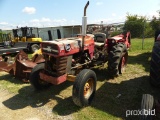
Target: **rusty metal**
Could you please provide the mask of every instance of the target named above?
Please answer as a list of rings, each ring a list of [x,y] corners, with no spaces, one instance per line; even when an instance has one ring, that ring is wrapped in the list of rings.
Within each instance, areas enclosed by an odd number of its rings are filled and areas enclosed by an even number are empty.
[[[30,72],[31,72],[32,68],[36,66],[38,62],[39,63],[46,61],[44,60],[42,55],[37,55],[39,54],[34,55],[31,60],[29,59],[27,54],[23,51],[21,51],[16,55],[15,60],[15,62],[11,64],[9,64],[9,62],[2,61],[2,57],[0,57],[0,71],[4,71],[7,72],[12,75],[19,79],[22,79],[26,81],[24,82],[28,81]]]
[[[67,61],[68,57],[62,57],[56,58],[52,56],[49,57],[49,56],[44,57],[46,58],[46,59],[45,63],[46,61],[45,69],[48,71],[52,71],[51,75],[52,74],[54,74],[56,76],[60,76],[66,73]]]
[[[0,61],[3,61],[3,59],[1,55],[0,57]]]
[[[66,78],[67,74],[62,75],[58,77],[54,77],[50,75],[43,73],[43,71],[39,73],[40,77],[40,79],[41,79],[47,82],[51,83],[55,85],[58,85],[64,82],[65,80],[66,82]]]
[[[86,16],[86,10],[89,4],[89,1],[88,1],[85,6],[84,9],[84,16]]]

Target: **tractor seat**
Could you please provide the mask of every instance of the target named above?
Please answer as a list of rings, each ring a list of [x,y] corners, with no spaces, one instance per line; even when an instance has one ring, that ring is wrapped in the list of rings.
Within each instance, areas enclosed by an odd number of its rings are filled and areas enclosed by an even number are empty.
[[[95,46],[96,46],[100,47],[104,45],[104,43],[96,42],[95,41]]]
[[[100,36],[97,36],[95,40],[95,42],[105,43],[104,42],[105,39]]]
[[[95,39],[95,46],[98,46],[99,47],[104,45],[104,41],[105,39],[101,36],[97,36]]]
[[[106,39],[106,34],[102,33],[97,33],[95,34],[94,35],[94,41],[99,43],[103,43],[103,45]]]

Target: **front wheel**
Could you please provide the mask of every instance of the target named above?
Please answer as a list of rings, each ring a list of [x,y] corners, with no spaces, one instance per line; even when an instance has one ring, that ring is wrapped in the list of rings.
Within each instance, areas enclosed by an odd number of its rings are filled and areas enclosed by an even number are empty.
[[[142,112],[141,113],[140,120],[153,120],[153,119],[155,115],[155,112],[154,114],[155,111],[152,111],[154,107],[154,99],[152,95],[147,94],[143,94],[141,104],[141,110]]]
[[[32,69],[29,80],[30,80],[30,82],[34,87],[35,89],[40,90],[46,88],[48,88],[51,84],[47,82],[42,80],[41,78],[40,80],[40,74],[39,76],[40,70],[41,72],[44,68],[44,63],[40,63],[42,64],[38,64]]]
[[[81,71],[77,76],[75,81],[73,85],[72,96],[73,102],[78,106],[88,106],[92,101],[94,97],[96,89],[96,79],[97,81],[96,75],[94,71],[87,69],[85,69]]]

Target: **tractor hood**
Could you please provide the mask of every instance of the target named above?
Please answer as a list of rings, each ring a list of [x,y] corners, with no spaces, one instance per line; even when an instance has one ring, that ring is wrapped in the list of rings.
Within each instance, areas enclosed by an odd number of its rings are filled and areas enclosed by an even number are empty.
[[[61,56],[73,54],[79,52],[82,46],[82,36],[78,36],[80,37],[68,38],[58,39],[51,41],[43,41],[41,44],[42,53],[45,54],[49,54],[55,56]],[[88,48],[88,47],[93,45],[94,47],[94,39],[93,37],[95,36],[91,35],[87,35],[86,37],[85,35],[84,50]]]

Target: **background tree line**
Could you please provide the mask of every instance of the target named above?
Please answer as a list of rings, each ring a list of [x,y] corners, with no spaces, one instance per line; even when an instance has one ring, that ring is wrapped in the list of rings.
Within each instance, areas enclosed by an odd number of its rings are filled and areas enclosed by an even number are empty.
[[[160,25],[160,14],[158,18],[154,17],[153,16],[152,20],[148,20],[146,17],[142,16],[127,14],[125,24],[124,22],[124,26],[123,30],[128,31],[130,31],[132,35],[132,38],[139,38],[146,37],[144,38],[149,37],[153,37],[154,35],[155,30],[159,29],[158,28],[158,25]]]

